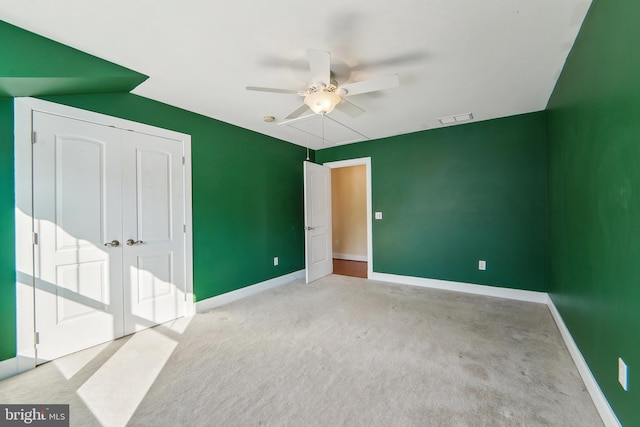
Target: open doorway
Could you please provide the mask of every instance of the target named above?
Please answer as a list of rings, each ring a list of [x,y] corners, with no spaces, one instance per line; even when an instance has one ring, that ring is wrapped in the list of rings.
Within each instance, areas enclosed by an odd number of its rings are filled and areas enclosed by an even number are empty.
[[[324,164],[331,168],[332,226],[333,273],[348,276],[367,278],[372,268],[371,249],[370,190],[370,158],[335,162]]]

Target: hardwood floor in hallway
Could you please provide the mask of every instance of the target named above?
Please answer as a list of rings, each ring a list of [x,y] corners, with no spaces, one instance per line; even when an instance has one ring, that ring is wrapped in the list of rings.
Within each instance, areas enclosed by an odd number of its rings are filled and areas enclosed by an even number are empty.
[[[368,263],[361,261],[355,261],[339,259],[333,258],[333,273],[335,274],[354,277],[367,278]]]

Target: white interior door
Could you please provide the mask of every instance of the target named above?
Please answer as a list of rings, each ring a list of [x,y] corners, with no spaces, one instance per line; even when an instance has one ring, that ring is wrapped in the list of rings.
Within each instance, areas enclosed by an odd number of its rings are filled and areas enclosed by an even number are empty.
[[[304,194],[305,216],[305,252],[306,282],[309,283],[333,272],[332,245],[331,202],[331,168],[304,161]]]
[[[121,161],[119,149],[106,142],[114,139],[114,129],[34,111],[33,126],[38,139],[33,145],[33,209],[34,227],[37,237],[34,247],[34,264],[36,315],[36,330],[39,336],[38,359],[40,363],[116,338],[123,335],[122,275],[122,251],[118,248],[106,247],[104,243],[121,239],[122,230],[121,199]]]
[[[180,141],[153,137],[145,134],[129,133],[123,157],[123,211],[128,213],[123,220],[123,272],[124,288],[128,293],[125,297],[125,334],[130,333],[183,316],[185,311],[185,289],[184,252],[185,248],[183,194],[184,188],[182,166],[183,149]]]
[[[184,183],[182,142],[95,124],[45,113],[33,112],[33,129],[37,136],[33,149],[33,171],[34,229],[38,237],[34,245],[35,309],[35,325],[38,335],[37,358],[40,363],[185,315]]]

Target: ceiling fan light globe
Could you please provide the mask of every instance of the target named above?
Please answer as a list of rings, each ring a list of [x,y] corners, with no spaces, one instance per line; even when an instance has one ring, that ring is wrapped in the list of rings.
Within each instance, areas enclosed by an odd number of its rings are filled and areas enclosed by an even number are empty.
[[[340,96],[335,93],[331,92],[317,92],[306,95],[304,102],[315,114],[327,114],[331,112],[340,101]]]

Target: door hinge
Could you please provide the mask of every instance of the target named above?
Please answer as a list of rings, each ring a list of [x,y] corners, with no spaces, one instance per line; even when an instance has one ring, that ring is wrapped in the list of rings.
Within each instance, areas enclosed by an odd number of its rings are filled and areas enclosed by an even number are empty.
[[[33,231],[32,236],[33,245],[38,245],[38,233]]]
[[[38,345],[39,343],[39,332],[35,332],[34,335],[34,339],[35,345]]]
[[[183,231],[185,234],[187,230],[186,225],[187,224],[183,224]]]
[[[182,156],[182,165],[185,165],[186,163],[186,161],[185,156]]]
[[[37,141],[37,133],[34,131],[33,131],[31,136],[31,140],[32,144],[35,144]]]

